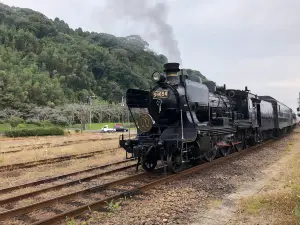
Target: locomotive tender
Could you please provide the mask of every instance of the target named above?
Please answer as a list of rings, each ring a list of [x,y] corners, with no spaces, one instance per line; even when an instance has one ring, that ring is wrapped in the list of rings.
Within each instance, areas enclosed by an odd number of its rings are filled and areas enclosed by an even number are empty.
[[[128,89],[126,95],[126,102],[138,131],[137,137],[125,140],[123,135],[119,142],[126,151],[126,158],[128,153],[139,160],[137,166],[141,164],[146,171],[153,171],[159,161],[173,173],[181,172],[186,165],[197,165],[201,160],[212,161],[217,155],[226,156],[234,151],[240,151],[245,148],[273,137],[277,137],[292,130],[295,125],[294,119],[295,113],[288,107],[269,96],[258,96],[251,93],[246,86],[245,90],[226,89],[226,85],[219,87],[212,81],[202,82],[199,77],[193,77],[185,75],[183,70],[179,69],[179,63],[166,63],[164,73],[154,72],[152,77],[156,84],[151,90]],[[141,114],[136,114],[134,110],[145,111]]]

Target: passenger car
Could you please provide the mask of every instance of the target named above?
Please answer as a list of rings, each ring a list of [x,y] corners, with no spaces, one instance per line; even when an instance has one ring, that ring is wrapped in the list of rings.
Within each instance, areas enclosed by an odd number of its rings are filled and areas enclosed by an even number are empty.
[[[129,129],[124,127],[119,124],[116,124],[114,127],[115,131],[118,132],[128,132]]]

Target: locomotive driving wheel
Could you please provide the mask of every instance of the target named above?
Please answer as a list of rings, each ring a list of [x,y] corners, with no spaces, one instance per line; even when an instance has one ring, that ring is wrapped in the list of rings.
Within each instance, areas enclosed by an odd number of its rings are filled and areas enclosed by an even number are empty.
[[[234,145],[235,150],[238,152],[244,149],[244,144],[246,143],[242,142],[241,143]]]
[[[204,159],[208,162],[209,162],[213,161],[217,154],[217,151],[215,150],[211,150],[207,152],[204,154]]]
[[[170,172],[177,173],[181,171],[183,167],[183,160],[181,155],[181,151],[179,149],[169,154],[168,155],[167,157],[168,169]]]
[[[230,146],[226,147],[228,146],[220,148],[220,151],[221,155],[225,157],[225,156],[229,155],[232,149],[232,147]]]
[[[242,142],[234,145],[234,149],[238,152],[241,151],[246,148],[246,144],[245,137],[244,133],[240,133],[237,135],[236,142]]]
[[[204,160],[207,160],[205,161],[210,162],[214,160],[217,154],[217,146],[213,146],[211,149],[204,154]]]

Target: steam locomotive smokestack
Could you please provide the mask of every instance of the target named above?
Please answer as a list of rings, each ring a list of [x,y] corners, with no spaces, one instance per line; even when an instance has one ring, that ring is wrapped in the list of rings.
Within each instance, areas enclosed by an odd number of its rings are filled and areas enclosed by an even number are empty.
[[[171,84],[176,84],[180,81],[179,80],[177,73],[178,72],[180,71],[179,67],[179,63],[166,63],[165,65],[164,63],[164,68],[165,68],[164,72],[166,73],[167,77],[167,81]]]
[[[166,72],[167,76],[177,76],[177,72],[181,71],[180,70],[179,67],[179,63],[166,63],[165,65],[164,63],[164,68],[165,68],[164,72]]]

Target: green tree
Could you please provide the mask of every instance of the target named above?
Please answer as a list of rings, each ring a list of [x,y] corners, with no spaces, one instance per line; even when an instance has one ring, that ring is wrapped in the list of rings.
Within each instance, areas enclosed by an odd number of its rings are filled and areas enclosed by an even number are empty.
[[[155,71],[162,71],[164,63],[168,61],[166,56],[157,54],[149,48],[149,44],[138,35],[130,35],[126,37],[117,37],[111,34],[83,31],[81,27],[74,30],[64,21],[58,18],[53,20],[36,11],[15,7],[10,7],[0,3],[0,110],[6,108],[19,109],[28,113],[35,107],[49,107],[53,109],[66,104],[85,102],[88,95],[95,95],[100,99],[110,102],[120,102],[128,88],[137,88],[148,89],[151,84],[151,74]],[[188,73],[205,78],[199,71],[189,70]],[[115,120],[113,113],[109,112],[103,117],[110,120]]]

